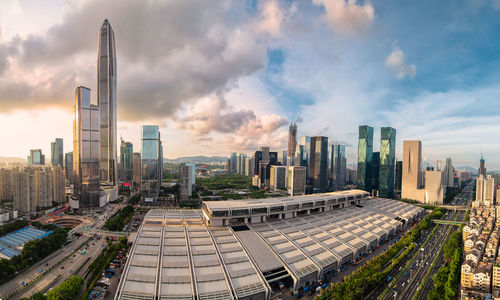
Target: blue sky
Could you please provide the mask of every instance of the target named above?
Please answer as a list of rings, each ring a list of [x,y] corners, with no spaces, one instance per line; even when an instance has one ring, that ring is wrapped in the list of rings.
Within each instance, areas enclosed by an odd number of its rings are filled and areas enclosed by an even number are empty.
[[[401,157],[403,139],[420,139],[423,143],[424,159],[433,165],[436,159],[454,158],[455,165],[477,166],[480,152],[484,152],[488,169],[500,169],[500,143],[496,137],[500,132],[500,85],[500,0],[428,1],[368,1],[320,0],[218,1],[216,5],[201,1],[151,1],[145,6],[133,1],[116,1],[101,5],[98,0],[46,2],[7,0],[0,3],[0,126],[11,126],[12,130],[0,133],[0,140],[9,141],[9,147],[0,147],[0,156],[25,157],[31,148],[49,149],[50,141],[57,137],[65,138],[65,151],[70,151],[73,92],[77,85],[86,85],[95,90],[95,53],[98,29],[104,18],[109,18],[117,38],[119,135],[133,142],[138,152],[140,124],[156,124],[161,125],[166,157],[194,155],[226,155],[234,151],[250,153],[260,145],[269,145],[276,150],[285,148],[288,122],[294,116],[300,119],[298,135],[327,135],[332,142],[347,143],[348,161],[356,161],[357,127],[366,123],[375,127],[375,146],[377,150],[380,126],[394,126],[397,130],[397,156]],[[47,135],[34,134],[29,125],[36,123]]]

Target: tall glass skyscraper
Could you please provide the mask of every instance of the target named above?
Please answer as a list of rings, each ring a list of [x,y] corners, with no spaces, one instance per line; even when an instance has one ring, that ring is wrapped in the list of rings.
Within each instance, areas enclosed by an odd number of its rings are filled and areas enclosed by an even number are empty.
[[[379,196],[386,198],[393,198],[394,194],[394,183],[395,163],[396,141],[396,129],[389,127],[382,127],[381,130],[380,153],[379,180]]]
[[[100,112],[100,177],[102,181],[106,181],[114,186],[117,181],[117,103],[116,95],[117,87],[117,70],[115,40],[114,33],[108,20],[106,18],[99,32],[98,43],[97,72],[97,100]]]
[[[65,154],[65,167],[66,179],[69,183],[73,183],[74,178],[73,171],[73,152],[69,152]]]
[[[123,183],[127,183],[132,184],[133,176],[133,145],[132,143],[121,140],[120,151],[120,179]]]
[[[142,128],[142,137],[141,160],[141,194],[145,202],[151,202],[157,200],[162,180],[162,155],[163,151],[160,138],[160,134],[158,126],[152,125],[144,125]]]
[[[45,155],[42,154],[42,150],[40,149],[32,149],[30,150],[30,154],[28,157],[28,165],[45,165]]]
[[[320,136],[315,136],[310,138],[310,150],[309,173],[309,183],[312,187],[314,191],[326,191],[328,188],[328,137]]]
[[[368,183],[371,172],[371,168],[373,151],[373,127],[366,125],[359,126],[358,156],[357,181],[357,188],[371,192],[371,187]]]
[[[346,164],[345,149],[345,145],[331,145],[331,174],[333,181],[333,185],[336,189],[340,189],[344,187],[346,182]]]
[[[75,107],[73,127],[73,163],[74,185],[74,201],[69,201],[73,208],[80,209],[99,207],[100,193],[99,154],[100,120],[99,111],[99,107],[90,103],[90,89],[80,86],[75,91]]]
[[[64,156],[63,149],[63,139],[61,138],[56,138],[54,142],[51,143],[51,164],[54,166],[60,166],[62,169],[64,164],[63,161]]]

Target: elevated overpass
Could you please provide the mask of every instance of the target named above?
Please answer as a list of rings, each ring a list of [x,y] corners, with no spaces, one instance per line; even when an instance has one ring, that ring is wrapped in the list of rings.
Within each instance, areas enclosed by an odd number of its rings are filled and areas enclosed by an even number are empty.
[[[69,237],[75,234],[75,233],[88,234],[92,235],[95,234],[103,236],[112,237],[128,237],[130,233],[128,232],[115,231],[111,231],[93,228],[89,226],[85,226],[81,225],[74,228],[68,233],[68,237]]]
[[[432,222],[438,224],[451,225],[455,225],[459,226],[463,224],[465,224],[467,223],[463,221],[447,220],[443,220],[433,219]]]

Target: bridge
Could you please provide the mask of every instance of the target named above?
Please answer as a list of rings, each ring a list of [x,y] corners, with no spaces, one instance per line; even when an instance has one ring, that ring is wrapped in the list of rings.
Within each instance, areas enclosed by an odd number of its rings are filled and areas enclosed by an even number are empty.
[[[119,237],[128,237],[129,233],[130,232],[111,231],[93,228],[89,226],[88,226],[81,225],[74,228],[68,233],[68,237],[69,237],[76,233],[89,234],[94,235],[92,234],[102,235],[100,236]]]
[[[446,220],[442,220],[434,219],[431,221],[437,224],[451,225],[455,225],[459,226],[463,224],[465,224],[467,223],[462,221]]]

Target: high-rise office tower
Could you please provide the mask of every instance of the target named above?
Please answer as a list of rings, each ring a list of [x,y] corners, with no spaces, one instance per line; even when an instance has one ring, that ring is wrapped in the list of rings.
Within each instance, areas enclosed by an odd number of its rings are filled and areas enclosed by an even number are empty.
[[[140,153],[136,153],[133,153],[133,181],[134,185],[139,186],[140,186],[141,178],[141,158]]]
[[[234,151],[231,155],[230,161],[230,165],[229,172],[232,173],[237,173],[237,162],[238,160],[236,151],[235,153]]]
[[[253,176],[253,161],[251,157],[247,157],[245,160],[245,176]]]
[[[443,171],[442,166],[442,162],[441,160],[437,160],[436,167],[437,171]]]
[[[120,146],[120,180],[124,183],[131,184],[133,180],[133,144],[129,142],[125,142],[122,138]]]
[[[288,193],[292,196],[297,195],[301,195],[305,194],[306,182],[306,166],[288,166],[287,183],[287,187]]]
[[[453,187],[454,185],[454,169],[451,158],[447,158],[446,161],[444,172],[445,183],[444,181],[445,186],[449,187]]]
[[[115,40],[114,33],[107,18],[103,23],[99,32],[98,41],[97,72],[97,101],[100,111],[100,179],[116,186],[118,173],[117,166],[117,100],[116,96],[117,88],[117,70]]]
[[[61,138],[56,138],[54,142],[51,143],[51,164],[54,166],[60,166],[62,169],[64,165],[63,159],[64,157],[63,146],[63,139]]]
[[[427,170],[425,173],[425,203],[437,205],[443,204],[444,194],[444,187],[442,181],[442,172],[437,170],[436,171],[432,170]]]
[[[379,180],[379,196],[386,198],[393,198],[394,194],[394,180],[395,164],[396,142],[396,129],[389,127],[382,127],[381,130],[380,153]]]
[[[371,186],[369,186],[368,182],[371,171],[372,160],[373,150],[373,128],[367,125],[359,126],[358,154],[357,180],[357,188],[371,192]]]
[[[380,152],[373,152],[372,155],[372,161],[371,165],[369,169],[369,174],[367,182],[366,189],[370,191],[373,195],[378,195],[379,189],[379,180],[380,158]]]
[[[481,175],[486,178],[486,171],[485,164],[485,160],[481,154],[480,163],[480,165],[478,171],[478,176]]]
[[[422,164],[422,146],[421,141],[403,141],[403,157],[402,180],[401,199],[410,199],[424,202],[423,201],[424,197],[425,196],[421,194],[425,191],[421,190],[422,184],[421,168]]]
[[[73,126],[73,163],[74,185],[74,194],[70,201],[70,205],[75,209],[86,209],[100,206],[100,163],[99,159],[100,129],[100,123],[99,106],[92,104],[90,97],[91,93],[90,89],[81,86],[76,88],[75,93],[75,106]]]
[[[40,149],[32,149],[30,150],[30,154],[28,157],[28,165],[45,165],[45,155],[42,154],[42,150]]]
[[[297,134],[297,126],[296,124],[292,122],[289,126],[288,138],[287,157],[287,163],[292,164],[295,157],[295,154],[297,142],[296,136]]]
[[[179,165],[180,187],[180,196],[182,201],[186,201],[187,200],[192,196],[192,192],[194,187],[195,169],[195,165],[192,163],[182,163]]]
[[[245,162],[247,155],[243,153],[238,153],[237,156],[236,173],[241,175],[245,175]]]
[[[74,176],[73,171],[73,152],[69,152],[65,154],[65,169],[66,179],[69,183],[73,183]]]
[[[273,165],[270,169],[270,188],[273,190],[281,189],[284,190],[286,189],[286,178],[287,166]]]
[[[145,202],[151,202],[157,200],[161,186],[162,180],[162,147],[159,130],[158,126],[152,125],[144,125],[142,128],[142,137],[141,160],[141,194]]]
[[[345,149],[345,145],[331,145],[331,167],[330,165],[331,176],[333,180],[333,186],[337,189],[341,189],[345,186],[346,180],[346,164]]]
[[[395,179],[395,190],[400,191],[401,191],[402,179],[402,173],[403,163],[402,161],[398,161],[396,162]]]
[[[495,183],[494,179],[491,175],[487,175],[487,177],[482,176],[482,174],[480,174],[476,182],[476,203],[483,204],[489,207],[493,206],[494,197],[495,189]]]
[[[288,165],[287,159],[288,160],[287,154],[287,150],[281,150],[277,152],[278,154],[278,163],[280,163],[282,165]]]
[[[309,184],[313,189],[315,191],[324,191],[328,190],[328,138],[323,136],[315,136],[311,137],[310,144],[310,151],[309,174]]]

